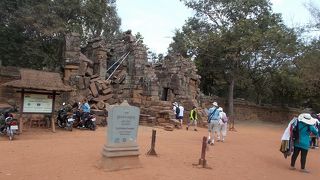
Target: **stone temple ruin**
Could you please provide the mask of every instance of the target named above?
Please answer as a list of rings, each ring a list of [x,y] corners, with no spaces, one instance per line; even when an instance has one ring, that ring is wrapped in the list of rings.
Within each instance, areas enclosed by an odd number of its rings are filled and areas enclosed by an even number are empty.
[[[128,31],[123,38],[112,44],[108,44],[103,38],[97,38],[90,40],[85,48],[80,48],[80,35],[73,33],[67,35],[64,60],[64,82],[76,89],[66,97],[70,102],[76,102],[85,97],[89,100],[92,110],[98,117],[97,120],[102,121],[105,113],[104,109],[111,105],[127,100],[129,104],[140,107],[141,113],[140,120],[140,124],[147,125],[152,125],[169,126],[173,122],[174,116],[172,109],[172,102],[176,101],[182,104],[185,109],[185,121],[193,105],[199,107],[198,103],[199,101],[200,89],[198,88],[200,81],[200,77],[194,64],[191,60],[185,59],[178,55],[168,56],[161,62],[152,64],[148,60],[146,46],[132,36]]]

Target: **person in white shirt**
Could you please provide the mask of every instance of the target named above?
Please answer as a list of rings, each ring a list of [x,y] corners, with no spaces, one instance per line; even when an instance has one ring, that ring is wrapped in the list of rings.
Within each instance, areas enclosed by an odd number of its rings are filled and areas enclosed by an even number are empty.
[[[181,104],[178,106],[179,110],[178,119],[180,122],[180,127],[182,128],[183,121],[184,109],[184,108]]]
[[[217,141],[220,142],[218,141],[224,142],[225,140],[225,139],[227,132],[227,125],[228,119],[226,113],[224,112],[222,107],[220,107],[217,109],[221,112],[219,112],[220,120],[219,125],[220,125],[217,136]],[[222,135],[222,139],[221,137],[220,135]]]

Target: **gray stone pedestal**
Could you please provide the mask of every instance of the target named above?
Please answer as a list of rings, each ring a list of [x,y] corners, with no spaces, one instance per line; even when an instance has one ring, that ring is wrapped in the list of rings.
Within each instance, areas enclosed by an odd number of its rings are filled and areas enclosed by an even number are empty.
[[[98,163],[98,167],[106,171],[113,171],[125,169],[137,168],[142,167],[139,158],[139,148],[137,142],[137,133],[139,121],[139,116],[140,112],[139,108],[129,105],[126,101],[118,106],[111,107],[109,111],[107,135],[107,141],[103,148],[101,160]]]

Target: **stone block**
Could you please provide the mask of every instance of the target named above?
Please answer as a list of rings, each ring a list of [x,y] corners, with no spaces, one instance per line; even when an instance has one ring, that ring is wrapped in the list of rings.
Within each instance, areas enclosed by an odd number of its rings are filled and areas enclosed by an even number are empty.
[[[78,73],[79,75],[84,76],[87,70],[87,62],[81,61],[79,66]]]
[[[90,77],[83,77],[84,81],[84,84],[85,88],[89,88],[90,84]]]
[[[103,95],[106,95],[111,93],[112,91],[112,89],[110,88],[106,89],[105,88],[102,92]]]
[[[90,76],[94,75],[93,74],[93,68],[89,67],[88,66],[85,74],[85,75]]]
[[[113,94],[109,94],[109,95],[100,96],[93,99],[93,101],[97,102],[102,101],[107,101],[112,98]],[[109,101],[108,103],[110,104]]]
[[[82,76],[76,76],[77,80],[77,87],[80,89],[85,89],[85,87],[84,80]]]
[[[94,82],[93,81],[90,85],[90,89],[92,93],[93,97],[97,97],[99,95],[98,92],[98,91]]]
[[[98,92],[102,92],[103,89],[101,84],[96,81],[95,84],[98,91]]]

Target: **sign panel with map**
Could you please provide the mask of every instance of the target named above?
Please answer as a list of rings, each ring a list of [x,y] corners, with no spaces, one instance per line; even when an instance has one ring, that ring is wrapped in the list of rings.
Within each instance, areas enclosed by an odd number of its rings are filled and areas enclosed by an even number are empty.
[[[51,113],[52,111],[53,96],[52,95],[44,94],[32,94],[26,93],[24,95],[23,112],[26,113]]]

